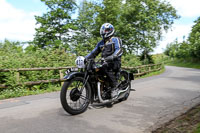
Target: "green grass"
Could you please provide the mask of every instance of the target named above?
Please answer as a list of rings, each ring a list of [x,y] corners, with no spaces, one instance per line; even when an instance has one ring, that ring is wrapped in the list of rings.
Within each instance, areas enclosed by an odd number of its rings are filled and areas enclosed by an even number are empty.
[[[194,133],[200,133],[200,122],[197,127],[193,132]]]
[[[48,85],[47,89],[37,88],[24,88],[20,87],[13,89],[7,89],[0,91],[0,100],[5,99],[11,98],[24,96],[33,95],[41,94],[50,92],[59,91],[61,88],[61,86],[49,85]]]
[[[196,62],[186,61],[179,60],[176,60],[172,61],[166,64],[166,65],[173,66],[183,67],[192,68],[200,69],[200,62]]]
[[[150,74],[146,74],[142,76],[138,77],[136,77],[136,79],[145,78],[153,76],[158,75],[164,72],[165,70],[165,68],[162,68],[161,70],[149,73]]]
[[[197,105],[189,110],[185,113],[177,117],[173,120],[172,120],[169,122],[165,124],[156,130],[152,132],[155,133],[177,133],[175,132],[182,133],[200,133],[200,104],[198,105]]]

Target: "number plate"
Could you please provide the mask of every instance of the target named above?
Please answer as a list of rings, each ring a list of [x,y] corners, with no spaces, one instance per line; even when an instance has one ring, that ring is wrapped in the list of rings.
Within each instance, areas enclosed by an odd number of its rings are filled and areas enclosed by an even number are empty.
[[[71,68],[69,69],[64,73],[69,74],[70,72],[74,72],[78,71],[78,68]]]

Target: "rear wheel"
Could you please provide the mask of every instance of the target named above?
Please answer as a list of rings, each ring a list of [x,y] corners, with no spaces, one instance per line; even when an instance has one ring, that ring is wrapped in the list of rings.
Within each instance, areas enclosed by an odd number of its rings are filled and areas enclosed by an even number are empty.
[[[128,73],[125,71],[121,71],[120,74],[118,81],[119,84],[120,82],[120,86],[119,86],[121,90],[129,89],[126,91],[126,92],[125,96],[123,98],[119,99],[119,101],[123,101],[128,99],[130,92],[131,86],[131,82],[128,77]]]
[[[73,115],[76,115],[85,112],[90,102],[91,93],[91,89],[88,83],[84,86],[83,81],[84,83],[84,78],[82,77],[76,77],[64,83],[61,90],[60,97],[61,103],[65,111]],[[82,93],[81,91],[82,88]]]

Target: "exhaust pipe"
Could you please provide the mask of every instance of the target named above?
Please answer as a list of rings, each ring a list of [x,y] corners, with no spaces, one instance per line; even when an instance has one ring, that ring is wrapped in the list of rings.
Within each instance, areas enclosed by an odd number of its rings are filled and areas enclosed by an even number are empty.
[[[126,96],[124,95],[126,95],[128,90],[130,86],[129,86],[124,90],[120,90],[118,93],[118,97],[116,98],[120,99],[124,97]]]
[[[102,84],[99,82],[97,83],[98,87],[97,85],[98,91],[98,97],[101,103],[107,103],[112,102],[117,99],[121,99],[122,98],[126,96],[124,95],[126,95],[128,90],[130,87],[129,85],[126,89],[122,90],[121,89],[118,93],[118,96],[115,98],[111,100],[103,100],[101,96],[100,85]]]
[[[101,96],[100,85],[102,84],[99,82],[97,83],[98,93],[98,97],[101,103],[105,103],[112,102],[112,100],[103,100]]]

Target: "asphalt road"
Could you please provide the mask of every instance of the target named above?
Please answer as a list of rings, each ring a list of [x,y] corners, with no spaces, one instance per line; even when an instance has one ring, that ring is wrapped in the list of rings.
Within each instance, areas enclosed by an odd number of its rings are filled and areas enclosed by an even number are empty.
[[[132,93],[127,101],[116,104],[111,108],[103,107],[105,108],[91,108],[81,115],[73,116],[69,115],[62,109],[59,98],[59,92],[52,93],[34,96],[29,96],[5,100],[0,100],[0,133],[147,133],[154,129],[165,122],[179,115],[198,103],[200,103],[200,70],[187,68],[173,67],[166,66],[166,70],[163,74],[143,79],[136,80],[132,82],[133,87],[137,91]]]

